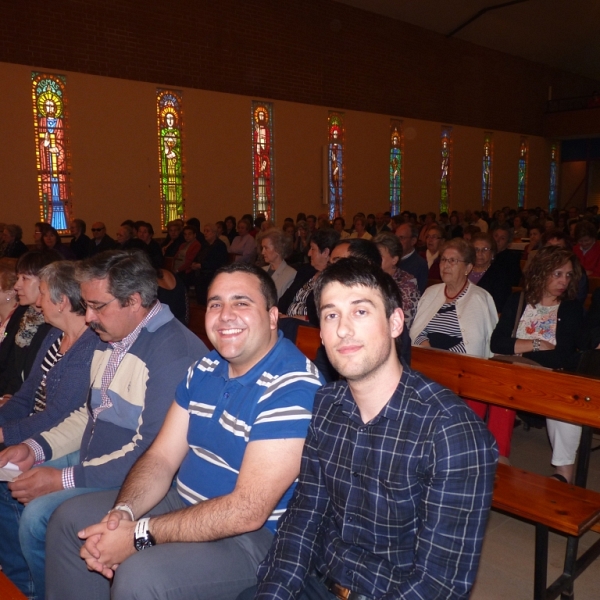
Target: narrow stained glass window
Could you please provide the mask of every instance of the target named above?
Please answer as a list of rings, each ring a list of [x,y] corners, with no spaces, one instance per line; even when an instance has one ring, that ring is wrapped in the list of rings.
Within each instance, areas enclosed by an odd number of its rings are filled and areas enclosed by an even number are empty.
[[[518,167],[518,200],[517,204],[519,208],[523,208],[525,205],[527,189],[527,176],[528,154],[528,141],[526,137],[522,137],[520,143]]]
[[[558,198],[558,180],[559,158],[559,142],[553,142],[551,148],[550,173],[549,205],[549,210],[551,211],[557,208]]]
[[[329,196],[328,200],[329,208],[329,217],[332,219],[338,216],[343,216],[344,202],[344,152],[345,131],[343,123],[343,113],[334,112],[330,112],[328,119],[328,186]]]
[[[68,162],[70,157],[66,133],[66,100],[65,96],[66,78],[62,76],[32,72],[32,88],[38,189],[41,220],[50,224],[61,233],[68,231],[71,214],[69,166]]]
[[[275,220],[274,191],[273,135],[273,108],[271,103],[252,101],[252,125],[253,207],[254,216],[262,212],[268,220]]]
[[[484,132],[484,139],[482,165],[482,209],[485,210],[489,213],[491,209],[492,179],[493,151],[492,132]]]
[[[392,216],[400,213],[401,207],[402,183],[403,153],[402,122],[396,120],[392,120],[390,126],[390,144],[389,167],[390,205],[390,211]]]
[[[185,208],[183,182],[184,173],[183,164],[182,141],[183,121],[181,92],[177,91],[157,89],[157,108],[160,192],[161,200],[161,227],[166,230],[168,222],[177,219],[183,219],[185,214]]]
[[[452,127],[448,126],[442,126],[441,141],[441,164],[440,187],[440,212],[450,212],[451,169],[452,157]]]

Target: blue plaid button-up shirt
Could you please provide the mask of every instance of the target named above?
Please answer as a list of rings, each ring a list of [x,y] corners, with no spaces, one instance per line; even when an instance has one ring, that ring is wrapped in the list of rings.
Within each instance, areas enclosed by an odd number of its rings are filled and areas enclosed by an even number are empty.
[[[395,393],[377,417],[364,424],[347,383],[341,381],[326,385],[317,393],[313,416],[304,451],[298,486],[286,513],[282,518],[271,550],[259,568],[258,598],[292,598],[298,595],[308,574],[315,570],[354,591],[372,598],[424,600],[468,598],[476,575],[485,527],[491,503],[497,455],[494,439],[481,421],[455,394],[404,366],[403,373]]]

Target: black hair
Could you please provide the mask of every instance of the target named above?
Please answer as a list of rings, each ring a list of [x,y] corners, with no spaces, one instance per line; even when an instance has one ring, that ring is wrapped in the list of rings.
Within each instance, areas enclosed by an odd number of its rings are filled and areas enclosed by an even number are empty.
[[[346,238],[348,239],[340,240],[335,244],[334,248],[346,244],[348,245],[348,254],[352,257],[364,260],[369,263],[378,267],[381,267],[382,263],[382,258],[376,244],[370,240],[358,238]]]
[[[244,273],[255,276],[259,279],[260,289],[266,303],[267,310],[270,310],[273,306],[277,306],[278,299],[276,286],[272,278],[261,268],[251,264],[236,262],[218,269],[215,274],[210,285],[211,285],[219,274]]]
[[[326,249],[332,250],[340,238],[340,234],[336,231],[328,228],[329,229],[321,229],[317,230],[311,235],[310,242],[315,244],[319,249],[321,253]]]
[[[317,279],[314,288],[314,298],[318,314],[320,315],[320,305],[321,295],[326,285],[336,282],[348,288],[359,286],[367,287],[379,291],[383,299],[386,316],[388,320],[397,308],[402,308],[402,301],[398,286],[391,276],[386,273],[379,267],[363,259],[351,257],[341,259],[327,267]]]

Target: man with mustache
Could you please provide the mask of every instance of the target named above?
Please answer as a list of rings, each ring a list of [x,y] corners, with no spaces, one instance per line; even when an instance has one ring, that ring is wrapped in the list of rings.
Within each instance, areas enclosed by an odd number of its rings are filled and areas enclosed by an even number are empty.
[[[87,404],[47,431],[0,453],[0,467],[11,461],[24,473],[10,484],[14,510],[21,513],[19,536],[22,551],[31,572],[37,599],[43,598],[45,589],[45,546],[46,526],[54,510],[67,499],[94,491],[118,488],[136,459],[150,446],[162,425],[178,384],[191,364],[207,353],[205,345],[173,316],[168,307],[157,300],[156,273],[144,252],[111,251],[97,255],[82,263],[77,272],[87,322],[107,344],[95,351],[90,372],[91,388]],[[0,519],[0,540],[6,535]]]

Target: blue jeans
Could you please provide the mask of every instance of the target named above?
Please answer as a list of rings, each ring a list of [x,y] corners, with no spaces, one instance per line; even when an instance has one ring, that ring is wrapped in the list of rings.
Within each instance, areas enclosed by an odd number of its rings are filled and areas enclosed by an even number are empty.
[[[87,488],[77,488],[56,492],[37,498],[26,507],[12,497],[6,483],[0,483],[0,563],[5,573],[27,597],[39,600],[44,599],[45,575],[45,530],[52,512],[65,500],[76,495],[98,490]],[[79,451],[55,460],[47,462],[40,466],[51,467],[59,469],[79,464]]]

